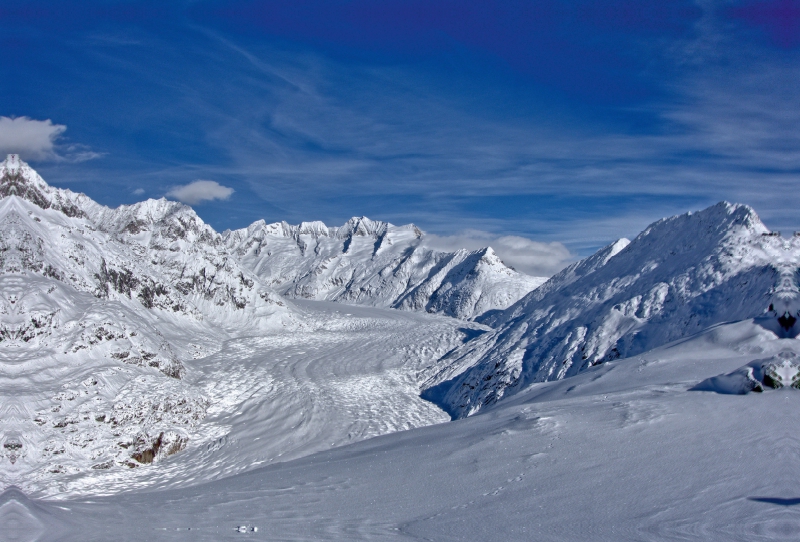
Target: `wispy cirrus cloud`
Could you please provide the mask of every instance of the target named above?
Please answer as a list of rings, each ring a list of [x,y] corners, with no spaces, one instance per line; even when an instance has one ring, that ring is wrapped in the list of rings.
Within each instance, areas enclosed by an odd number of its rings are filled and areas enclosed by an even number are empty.
[[[606,70],[605,80],[658,90],[634,99],[624,91],[610,101],[578,86],[568,62],[553,62],[549,78],[560,78],[554,88],[537,79],[538,70],[506,71],[491,59],[443,44],[438,50],[446,60],[342,53],[314,45],[286,45],[205,22],[203,28],[183,28],[181,35],[135,34],[137,46],[111,47],[93,40],[66,56],[88,55],[91,82],[114,76],[127,84],[111,93],[94,86],[83,89],[127,121],[116,121],[104,112],[84,111],[108,130],[104,134],[129,161],[119,160],[113,175],[79,171],[74,178],[111,191],[112,183],[160,193],[189,179],[213,179],[247,197],[192,200],[218,202],[203,209],[204,217],[217,228],[240,227],[256,219],[299,221],[317,218],[336,225],[357,214],[398,223],[414,222],[427,231],[457,239],[467,229],[486,231],[484,245],[506,236],[561,244],[582,255],[619,237],[635,235],[655,218],[704,207],[724,199],[752,204],[772,228],[792,229],[800,199],[795,182],[800,171],[799,96],[794,81],[800,79],[798,51],[754,44],[737,19],[726,16],[727,0],[696,0],[685,17],[677,10],[678,30],[654,37],[638,30],[624,38],[624,54],[634,55],[635,69],[618,64],[616,55],[597,65],[588,55],[581,61]],[[597,2],[574,4],[633,15],[632,28],[652,12],[633,2]],[[560,54],[557,41],[545,43],[531,66]],[[452,31],[452,38],[481,49],[464,28]],[[434,23],[451,24],[445,12]],[[589,36],[580,48],[597,46]],[[561,8],[554,12],[557,21],[565,22]],[[472,248],[474,239],[462,238],[461,243]],[[571,25],[561,28],[578,39]],[[616,40],[616,30],[602,39]]]

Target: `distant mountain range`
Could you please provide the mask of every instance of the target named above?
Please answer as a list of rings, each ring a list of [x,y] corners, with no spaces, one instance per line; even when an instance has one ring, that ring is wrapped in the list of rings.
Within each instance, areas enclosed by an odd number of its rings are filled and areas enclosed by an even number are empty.
[[[342,227],[332,228],[320,222],[306,222],[294,227],[284,222],[270,224],[260,221],[245,229],[224,232],[223,236],[226,246],[242,265],[252,271],[267,284],[287,297],[334,301],[441,314],[462,319],[472,319],[490,311],[506,308],[543,283],[546,278],[523,275],[506,266],[489,247],[473,251],[440,252],[426,247],[421,240],[425,234],[414,225],[396,226],[363,218],[353,218]]]

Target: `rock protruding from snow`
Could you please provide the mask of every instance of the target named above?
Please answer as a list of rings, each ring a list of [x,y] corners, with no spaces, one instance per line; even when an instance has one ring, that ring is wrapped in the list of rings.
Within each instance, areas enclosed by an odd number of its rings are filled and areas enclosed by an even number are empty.
[[[752,318],[767,313],[778,293],[792,289],[787,286],[780,290],[781,265],[796,270],[800,256],[800,238],[785,239],[771,234],[750,207],[722,202],[703,211],[667,218],[652,224],[629,244],[624,239],[569,267],[504,312],[492,316],[489,323],[497,330],[474,340],[451,356],[451,364],[430,381],[431,393],[455,417],[467,416],[533,383],[566,378],[596,364],[630,356],[689,335],[720,322]]]
[[[711,391],[723,394],[743,395],[753,392],[759,393],[769,389],[779,389],[783,388],[800,389],[800,357],[794,351],[786,351],[772,357],[753,361],[733,372],[709,378],[690,389],[697,391]]]
[[[436,313],[463,319],[471,319],[493,310],[504,309],[544,282],[545,278],[523,275],[506,266],[489,247],[475,251],[461,250],[451,253],[432,250],[421,243],[423,232],[414,225],[397,226],[363,217],[354,217],[341,227],[329,227],[321,222],[305,222],[295,226],[285,222],[269,224],[259,221],[244,229],[225,233],[226,244],[242,263],[270,285],[288,297],[324,300]]]

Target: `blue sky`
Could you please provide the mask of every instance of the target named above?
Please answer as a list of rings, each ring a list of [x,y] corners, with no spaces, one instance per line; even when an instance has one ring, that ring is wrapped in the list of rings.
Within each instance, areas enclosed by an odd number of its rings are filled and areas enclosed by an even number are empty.
[[[109,206],[168,195],[190,201],[202,218],[219,230],[244,226],[257,219],[341,223],[353,215],[417,225],[433,234],[442,247],[499,242],[512,260],[514,251],[534,251],[544,263],[523,268],[546,273],[619,237],[633,236],[656,218],[705,207],[723,199],[751,204],[773,229],[799,229],[800,117],[800,0],[730,1],[556,0],[336,0],[136,2],[68,1],[0,3],[0,78],[0,152],[18,152],[52,184],[80,191]]]

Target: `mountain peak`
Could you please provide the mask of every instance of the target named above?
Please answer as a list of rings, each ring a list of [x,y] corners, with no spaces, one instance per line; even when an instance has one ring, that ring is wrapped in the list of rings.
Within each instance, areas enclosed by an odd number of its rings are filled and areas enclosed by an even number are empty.
[[[9,169],[10,171],[14,171],[18,170],[22,162],[19,158],[19,155],[15,154],[8,154],[6,159],[3,164],[3,167]]]
[[[753,209],[748,205],[730,203],[725,200],[705,209],[658,220],[649,226],[636,238],[638,242],[649,236],[668,239],[672,242],[676,242],[679,238],[687,236],[697,242],[702,238],[711,243],[717,243],[737,230],[749,235],[769,232]]]
[[[470,368],[448,383],[441,403],[456,417],[469,415],[535,382],[559,380],[602,363],[637,354],[690,335],[720,322],[762,317],[768,310],[787,333],[798,315],[796,271],[800,255],[800,238],[780,239],[770,232],[750,206],[722,202],[705,209],[656,221],[630,242],[623,239],[568,267],[509,308],[481,321],[497,329],[480,343],[469,343],[453,354],[454,366]]]
[[[43,209],[55,209],[71,217],[82,217],[86,215],[73,201],[75,195],[71,191],[57,189],[48,185],[37,172],[15,154],[9,154],[0,165],[0,198],[15,196],[25,199]]]
[[[345,238],[353,236],[378,237],[384,235],[389,228],[394,226],[386,222],[378,221],[374,221],[366,217],[362,216],[360,217],[352,217],[346,224],[339,228],[338,233],[338,237]]]

